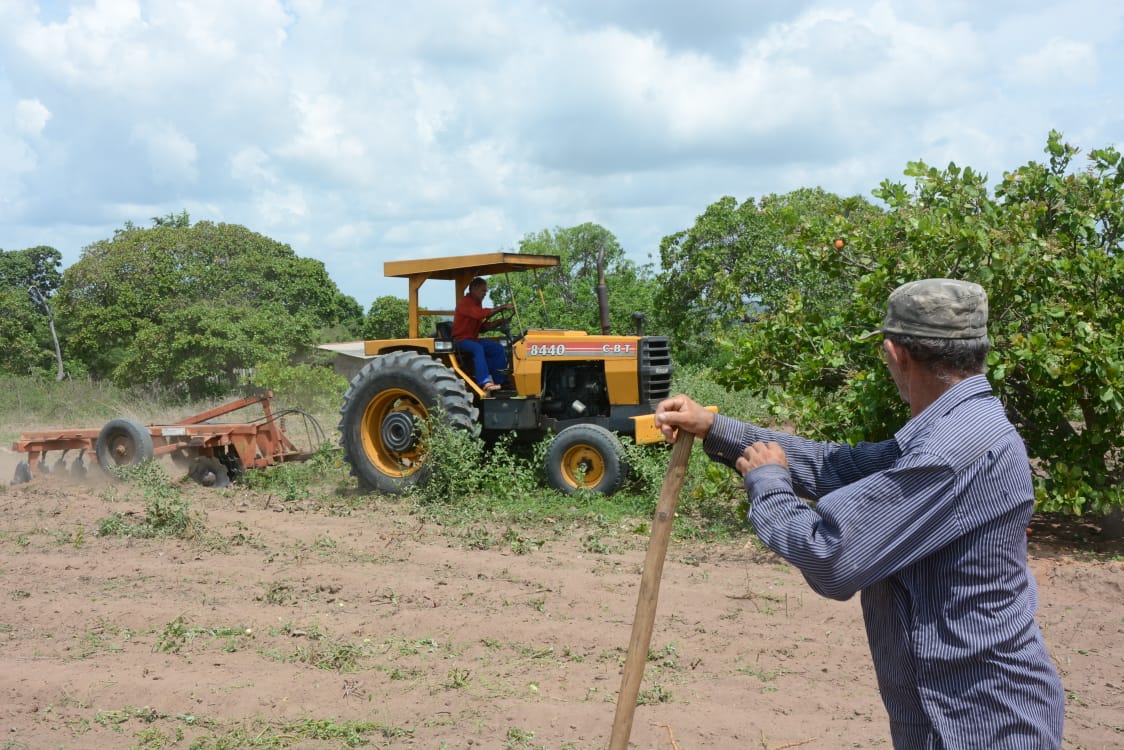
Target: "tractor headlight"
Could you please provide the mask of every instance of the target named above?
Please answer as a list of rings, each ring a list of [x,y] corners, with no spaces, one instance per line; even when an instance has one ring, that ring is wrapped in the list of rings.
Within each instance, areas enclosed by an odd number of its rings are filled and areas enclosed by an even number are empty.
[[[439,352],[453,352],[453,342],[445,340],[438,340],[434,342],[434,351]]]

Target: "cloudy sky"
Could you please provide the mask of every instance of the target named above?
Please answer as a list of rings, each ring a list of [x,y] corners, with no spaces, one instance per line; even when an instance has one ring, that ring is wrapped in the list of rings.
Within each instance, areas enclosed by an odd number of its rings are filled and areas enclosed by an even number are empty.
[[[1117,0],[883,0],[570,0],[0,0],[0,249],[55,246],[69,266],[86,247],[129,221],[147,227],[152,217],[187,210],[194,220],[237,223],[290,245],[298,255],[321,259],[339,288],[367,307],[376,295],[406,295],[405,282],[382,279],[383,260],[512,249],[525,234],[594,221],[611,230],[634,260],[657,260],[661,237],[689,227],[710,202],[729,194],[740,200],[809,186],[866,197],[884,179],[900,180],[907,161],[970,166],[992,176],[1039,159],[1051,128],[1082,149],[1124,144],[1124,4]]]

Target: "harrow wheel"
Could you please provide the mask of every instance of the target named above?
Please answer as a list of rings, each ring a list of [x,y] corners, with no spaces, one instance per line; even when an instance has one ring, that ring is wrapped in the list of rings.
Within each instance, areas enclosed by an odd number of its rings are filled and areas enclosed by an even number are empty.
[[[147,428],[130,419],[118,418],[107,423],[99,433],[95,446],[95,451],[99,466],[113,477],[117,468],[131,466],[152,458],[154,454],[153,438]]]
[[[440,416],[445,424],[477,434],[479,410],[474,404],[462,380],[441,362],[427,355],[410,351],[398,351],[375,357],[354,377],[344,398],[339,426],[344,457],[364,489],[372,489],[392,494],[399,494],[423,481],[428,476],[427,451],[423,438],[424,424],[432,417]]]

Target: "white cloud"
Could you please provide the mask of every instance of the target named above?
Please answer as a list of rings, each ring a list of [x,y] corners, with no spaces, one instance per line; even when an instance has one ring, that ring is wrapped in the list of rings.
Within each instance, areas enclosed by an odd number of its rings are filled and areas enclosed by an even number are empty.
[[[688,227],[709,203],[725,194],[743,199],[815,184],[842,193],[867,195],[884,178],[899,180],[906,161],[956,162],[994,175],[1041,155],[1047,131],[1057,127],[1085,148],[1124,142],[1124,109],[1113,71],[1124,70],[1124,6],[1103,0],[996,2],[853,0],[719,0],[695,6],[662,2],[581,0],[547,4],[423,0],[413,3],[299,0],[59,0],[46,9],[38,0],[0,0],[0,218],[5,248],[59,237],[66,262],[75,261],[79,247],[111,235],[114,227],[189,208],[193,219],[231,220],[290,244],[297,253],[322,259],[341,288],[365,304],[380,293],[403,293],[394,281],[383,281],[377,259],[510,248],[526,233],[589,221],[601,222],[639,259],[654,253],[662,236]]]
[[[230,157],[230,174],[236,180],[249,186],[258,185],[262,186],[276,184],[278,179],[270,164],[270,156],[263,150],[255,145],[240,149]]]
[[[456,105],[456,95],[448,86],[438,81],[419,79],[415,79],[413,86],[417,102],[413,117],[418,137],[422,144],[433,145],[445,129]]]
[[[141,146],[147,157],[149,171],[155,183],[167,185],[178,185],[184,182],[194,182],[200,177],[197,164],[198,152],[196,145],[174,126],[169,123],[140,123],[133,128],[132,140]]]
[[[1095,83],[1098,77],[1098,64],[1096,51],[1089,43],[1054,37],[1049,39],[1039,48],[1016,58],[1013,63],[1005,67],[1005,75],[1008,80],[1019,85],[1046,88],[1083,87]]]
[[[40,136],[51,116],[50,111],[37,99],[24,99],[16,103],[15,112],[15,130],[22,134],[32,136]]]
[[[331,247],[346,248],[369,241],[373,234],[373,229],[369,223],[363,222],[358,222],[335,227],[325,238],[325,243]]]
[[[266,190],[259,193],[256,200],[256,208],[262,222],[269,228],[284,227],[307,218],[309,211],[308,204],[303,190],[297,186],[289,186],[281,190]]]
[[[23,177],[35,169],[37,161],[34,151],[22,140],[6,134],[0,130],[0,220],[12,221],[18,217],[19,211],[24,202],[23,197]],[[10,240],[4,240],[2,247],[9,247]]]
[[[423,247],[435,243],[444,244],[446,237],[468,238],[468,243],[459,252],[467,253],[495,249],[491,248],[473,247],[472,243],[482,237],[498,236],[510,231],[507,219],[502,210],[495,208],[482,208],[454,218],[434,221],[418,221],[399,223],[384,233],[381,239],[391,245],[405,246],[418,245]],[[436,253],[424,252],[421,255],[431,255]]]
[[[44,73],[62,81],[97,87],[100,79],[129,78],[146,69],[148,61],[143,48],[127,46],[128,40],[144,33],[145,27],[137,0],[96,0],[92,5],[76,4],[65,22],[44,24],[26,23],[15,40],[19,47]]]
[[[364,140],[348,127],[349,111],[346,100],[339,96],[327,93],[310,93],[296,90],[292,97],[292,107],[296,116],[297,130],[279,150],[280,155],[298,160],[311,168],[351,182],[360,183],[369,173],[370,166]]]
[[[0,114],[0,220],[6,220],[11,216],[17,216],[25,203],[23,197],[25,179],[35,171],[39,163],[39,156],[28,139],[38,138],[51,114],[39,101],[25,99],[14,103],[4,117]],[[8,243],[0,236],[1,247]],[[5,101],[0,97],[0,104]]]

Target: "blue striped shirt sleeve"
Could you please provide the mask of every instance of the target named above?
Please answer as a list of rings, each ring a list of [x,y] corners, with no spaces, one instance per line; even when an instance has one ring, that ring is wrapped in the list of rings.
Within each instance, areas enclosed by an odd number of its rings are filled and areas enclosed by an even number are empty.
[[[762,540],[799,568],[815,592],[836,599],[847,599],[864,587],[941,547],[960,533],[950,506],[932,501],[946,492],[952,478],[946,466],[919,460],[906,469],[891,469],[901,453],[895,440],[851,446],[811,441],[787,434],[763,429],[718,416],[705,445],[722,461],[730,456],[730,466],[745,446],[758,441],[776,442],[785,450],[790,467],[763,466],[748,474],[744,484],[753,501],[749,516]],[[797,495],[820,501],[815,507],[798,500]]]

